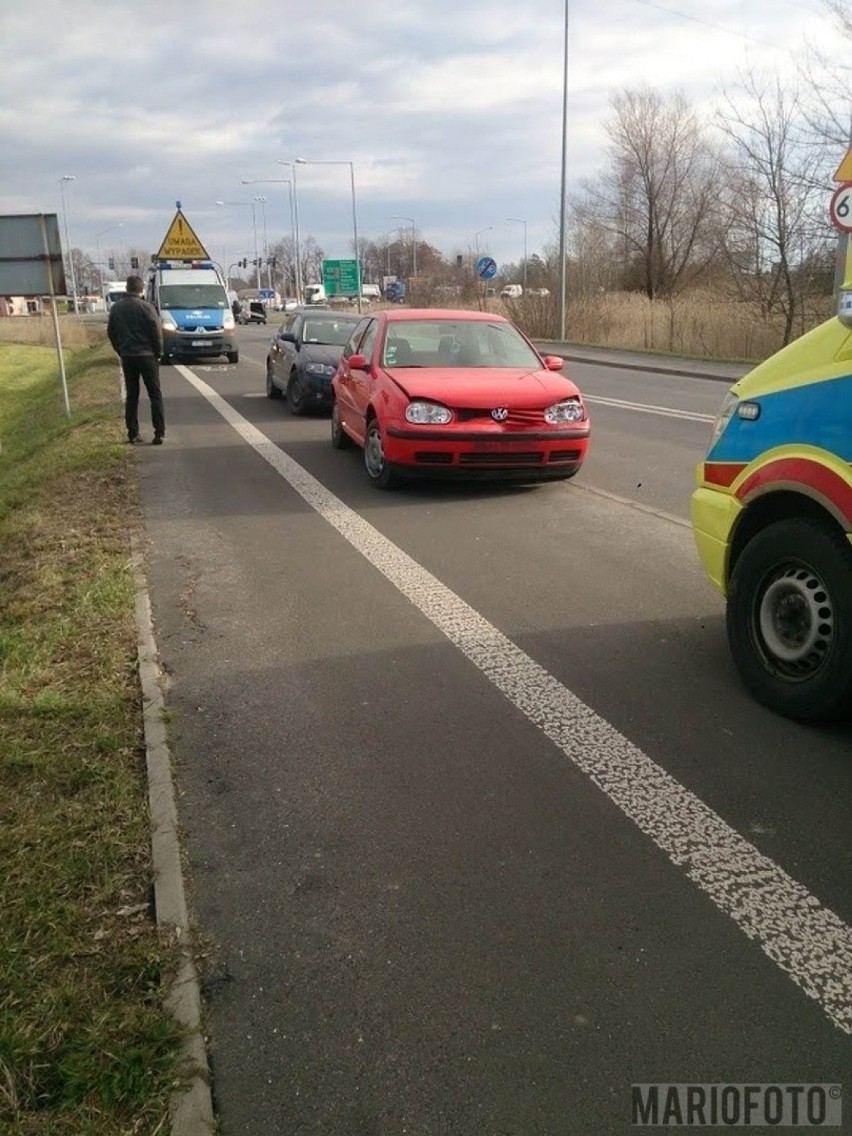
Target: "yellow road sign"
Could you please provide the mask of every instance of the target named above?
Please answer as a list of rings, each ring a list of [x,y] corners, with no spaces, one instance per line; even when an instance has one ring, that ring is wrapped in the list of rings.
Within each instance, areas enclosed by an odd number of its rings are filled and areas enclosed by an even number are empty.
[[[157,254],[157,259],[209,259],[208,254],[179,208]]]
[[[842,183],[847,182],[852,182],[852,148],[850,148],[843,159],[837,170],[833,176],[833,181]]]

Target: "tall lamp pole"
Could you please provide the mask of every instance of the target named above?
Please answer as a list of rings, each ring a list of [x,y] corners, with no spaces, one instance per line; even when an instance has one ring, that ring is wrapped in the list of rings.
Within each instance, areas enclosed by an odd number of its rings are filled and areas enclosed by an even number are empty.
[[[564,341],[566,332],[566,268],[565,264],[566,250],[566,196],[567,174],[567,101],[569,0],[565,0],[564,13],[563,76],[562,116],[561,181],[559,231],[559,302],[560,324],[559,335],[560,341]]]
[[[103,289],[103,277],[102,264],[100,261],[100,238],[110,232],[114,231],[123,227],[123,222],[106,229],[96,235],[96,263],[98,267],[99,279],[99,285],[102,293]]]
[[[392,219],[397,219],[410,222],[412,235],[412,289],[416,281],[417,271],[416,237],[415,222],[413,218],[400,215],[392,215]]]
[[[75,175],[63,175],[59,180],[64,228],[71,282],[73,311],[77,313],[77,292],[74,260],[70,241],[69,232],[67,210],[64,191],[66,182],[75,180]]]
[[[476,253],[478,259],[479,249],[479,236],[484,233],[493,230],[494,226],[492,225],[484,228],[476,232],[474,237]]]
[[[354,163],[350,160],[313,160],[302,158],[295,158],[294,171],[295,164],[310,165],[349,165],[350,178],[354,244],[356,264],[356,274],[358,286],[357,297],[357,309],[360,315],[362,311],[361,282],[360,275],[360,252],[358,239],[356,197],[355,188]]]
[[[259,291],[261,286],[260,267],[260,259],[258,245],[258,235],[255,202],[218,200],[214,202],[218,206],[234,206],[249,207],[252,212],[252,220],[254,244],[257,287]]]
[[[289,192],[291,232],[291,238],[293,242],[294,256],[294,286],[298,294],[298,271],[297,267],[299,256],[297,233],[294,204],[294,192],[293,179],[242,179],[242,185],[261,184],[287,184]],[[264,214],[264,234],[265,232],[265,212]]]
[[[522,278],[522,285],[525,294],[527,289],[527,220],[514,217],[508,217],[506,221],[519,223],[523,225],[523,255]]]
[[[300,244],[300,236],[298,210],[298,204],[295,163],[279,159],[277,163],[290,167],[292,178],[292,198],[295,256],[295,284],[297,301],[301,304],[303,296],[303,283]]]
[[[267,272],[267,286],[271,288],[270,277],[266,215],[266,211],[265,204],[267,200],[265,196],[257,196],[253,199],[256,203],[258,200],[261,204],[264,257],[266,262]],[[260,267],[258,263],[258,281],[260,281]],[[260,283],[258,283],[258,290],[260,287]]]

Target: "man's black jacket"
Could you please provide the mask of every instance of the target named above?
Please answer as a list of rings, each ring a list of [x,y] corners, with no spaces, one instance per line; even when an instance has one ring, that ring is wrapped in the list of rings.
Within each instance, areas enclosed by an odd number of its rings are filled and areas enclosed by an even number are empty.
[[[159,358],[163,351],[162,329],[157,311],[153,305],[140,296],[129,293],[113,304],[109,314],[107,330],[108,337],[114,349],[120,357],[135,356],[154,356]]]

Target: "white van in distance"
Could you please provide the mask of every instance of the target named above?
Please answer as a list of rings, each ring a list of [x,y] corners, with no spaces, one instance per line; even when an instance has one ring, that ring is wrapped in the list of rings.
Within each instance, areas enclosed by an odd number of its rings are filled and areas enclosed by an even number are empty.
[[[503,288],[500,294],[502,299],[516,299],[523,296],[523,287],[519,284],[506,284]]]

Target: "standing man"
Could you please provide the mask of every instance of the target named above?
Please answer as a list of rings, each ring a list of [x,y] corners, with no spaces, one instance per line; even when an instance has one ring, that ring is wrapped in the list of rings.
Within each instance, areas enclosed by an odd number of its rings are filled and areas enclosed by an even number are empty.
[[[165,434],[164,409],[159,377],[159,362],[163,349],[162,331],[159,316],[154,306],[143,298],[144,282],[139,275],[129,275],[126,282],[126,294],[114,303],[109,314],[107,332],[111,344],[121,360],[126,391],[125,408],[125,420],[129,443],[138,444],[142,441],[139,435],[138,408],[141,379],[144,383],[150,402],[154,436],[152,444],[161,445]]]

